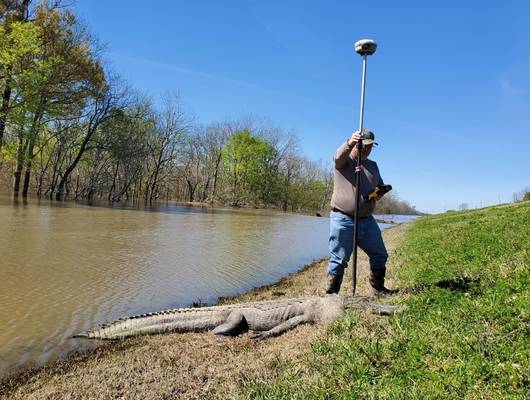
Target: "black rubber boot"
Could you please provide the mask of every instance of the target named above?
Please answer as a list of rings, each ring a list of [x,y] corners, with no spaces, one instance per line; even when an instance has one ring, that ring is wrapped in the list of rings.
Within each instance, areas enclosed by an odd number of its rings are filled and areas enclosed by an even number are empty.
[[[372,270],[369,277],[369,282],[372,288],[372,293],[374,296],[378,296],[391,295],[397,293],[397,290],[393,290],[389,289],[384,286],[384,281],[386,272],[386,268],[381,270]]]
[[[343,275],[333,275],[329,273],[328,274],[328,278],[327,285],[326,294],[335,294],[339,292],[342,283],[343,277]]]

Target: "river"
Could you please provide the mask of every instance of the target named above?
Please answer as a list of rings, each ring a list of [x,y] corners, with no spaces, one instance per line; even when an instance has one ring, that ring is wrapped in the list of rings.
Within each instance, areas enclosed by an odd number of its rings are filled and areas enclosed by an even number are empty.
[[[309,263],[327,256],[329,219],[268,211],[201,208],[166,204],[147,208],[105,207],[31,200],[25,203],[0,195],[0,376],[13,372],[16,368],[37,365],[59,358],[72,350],[87,349],[93,346],[90,342],[72,339],[71,335],[123,316],[188,305],[193,302],[212,303],[221,296],[238,294],[260,285],[271,283]],[[394,223],[411,219],[394,215]]]

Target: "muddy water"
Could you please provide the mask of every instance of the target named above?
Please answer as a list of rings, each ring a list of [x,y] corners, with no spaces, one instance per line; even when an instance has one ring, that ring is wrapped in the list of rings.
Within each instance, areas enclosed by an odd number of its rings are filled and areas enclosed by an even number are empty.
[[[88,344],[69,337],[100,323],[127,315],[186,305],[195,301],[212,302],[220,296],[236,294],[265,283],[270,283],[308,263],[326,255],[328,228],[328,219],[268,212],[201,209],[171,205],[144,210],[97,207],[69,204],[58,206],[46,202],[14,203],[9,197],[0,197],[0,377],[23,365],[42,364]]]
[[[74,334],[123,316],[188,305],[193,302],[211,303],[221,296],[237,294],[256,286],[274,282],[303,265],[327,256],[329,219],[262,211],[210,209],[165,205],[147,209],[115,208],[31,201],[27,204],[12,201],[9,197],[0,196],[0,378],[22,367],[41,364],[65,355],[72,350],[90,348],[91,342],[69,338]]]

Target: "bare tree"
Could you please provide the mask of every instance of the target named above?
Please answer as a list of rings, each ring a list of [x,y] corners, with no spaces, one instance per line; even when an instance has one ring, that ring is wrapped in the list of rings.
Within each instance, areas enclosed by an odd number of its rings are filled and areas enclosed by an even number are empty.
[[[92,148],[91,141],[101,124],[111,117],[113,112],[126,106],[126,90],[116,77],[110,77],[109,82],[96,90],[92,97],[88,99],[84,112],[79,121],[78,127],[81,134],[79,138],[80,140],[75,157],[63,173],[59,182],[55,196],[58,201],[64,199],[65,193],[65,187],[72,172],[77,166],[85,152]]]
[[[519,202],[528,200],[530,196],[530,186],[527,186],[520,191],[516,193],[513,194],[513,202]]]
[[[165,108],[157,115],[157,125],[152,135],[150,146],[150,172],[147,183],[145,193],[145,201],[151,202],[160,196],[158,189],[162,175],[167,167],[177,160],[178,151],[181,149],[183,137],[189,128],[189,123],[185,116],[180,104],[180,101],[177,95],[167,95],[165,98]]]
[[[464,202],[465,203],[461,203],[458,207],[459,210],[464,211],[462,210],[467,210],[469,208],[469,204]]]

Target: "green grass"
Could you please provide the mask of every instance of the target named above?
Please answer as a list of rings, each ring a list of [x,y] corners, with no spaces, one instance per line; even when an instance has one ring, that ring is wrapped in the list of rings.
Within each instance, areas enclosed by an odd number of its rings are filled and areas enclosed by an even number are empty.
[[[409,232],[404,243],[394,256],[391,264],[405,293],[393,301],[407,305],[407,311],[389,318],[369,318],[354,312],[332,325],[326,337],[312,345],[312,351],[302,363],[284,363],[279,378],[272,382],[254,382],[247,387],[249,398],[269,399],[530,399],[530,326],[529,322],[530,302],[530,202],[521,204],[427,217],[416,222]]]

